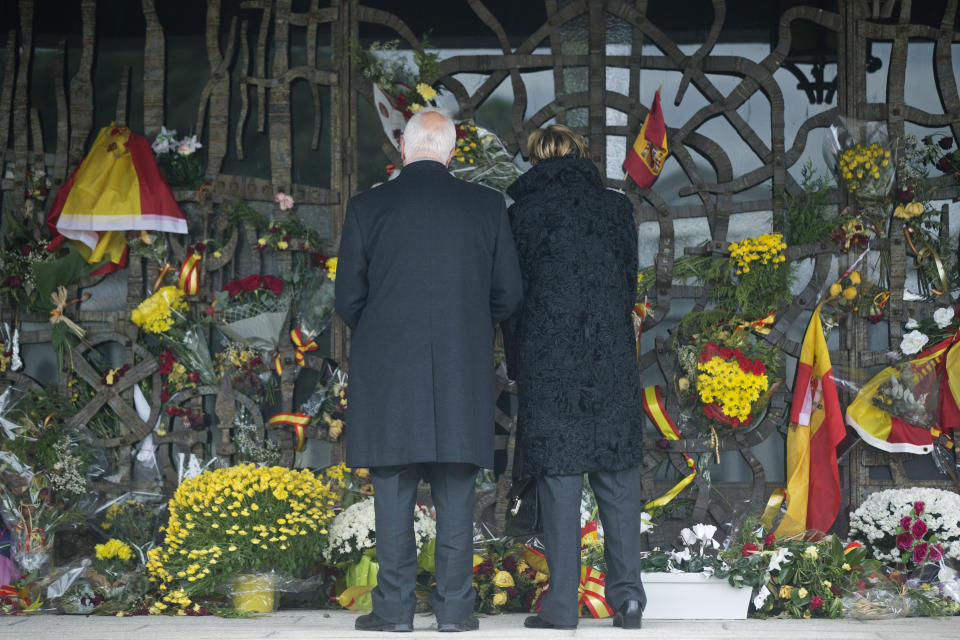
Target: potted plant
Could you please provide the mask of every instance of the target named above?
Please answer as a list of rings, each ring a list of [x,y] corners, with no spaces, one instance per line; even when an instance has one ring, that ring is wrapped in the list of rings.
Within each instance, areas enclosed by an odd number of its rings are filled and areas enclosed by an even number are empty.
[[[248,464],[207,471],[183,481],[169,503],[169,518],[163,545],[149,550],[147,566],[151,581],[156,582],[161,594],[150,610],[159,613],[172,606],[190,607],[194,595],[212,594],[219,588],[240,595],[233,606],[273,610],[276,600],[252,594],[261,589],[272,591],[270,578],[258,578],[252,587],[247,578],[236,579],[237,575],[278,574],[297,575],[303,572],[312,560],[319,558],[326,543],[327,525],[334,515],[333,506],[338,498],[343,476],[342,465],[330,468],[318,476],[307,470],[295,470],[283,467],[258,467]]]

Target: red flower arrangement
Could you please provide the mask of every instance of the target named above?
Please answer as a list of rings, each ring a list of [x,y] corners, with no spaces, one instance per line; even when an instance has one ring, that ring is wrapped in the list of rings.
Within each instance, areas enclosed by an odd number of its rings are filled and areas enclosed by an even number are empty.
[[[278,296],[283,292],[283,281],[278,278],[269,275],[261,276],[253,274],[241,279],[229,281],[224,285],[223,290],[227,292],[232,299],[245,293],[255,292],[261,289],[267,290]]]

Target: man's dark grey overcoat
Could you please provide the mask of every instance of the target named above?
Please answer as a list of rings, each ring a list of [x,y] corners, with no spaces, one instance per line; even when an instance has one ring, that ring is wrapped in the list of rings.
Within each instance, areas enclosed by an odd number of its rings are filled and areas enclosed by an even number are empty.
[[[345,462],[352,468],[430,462],[462,462],[493,468],[494,400],[493,326],[510,315],[523,294],[519,266],[502,193],[457,179],[439,162],[424,160],[406,165],[398,178],[352,197],[348,204],[339,253],[336,282],[336,310],[353,332],[350,352]]]

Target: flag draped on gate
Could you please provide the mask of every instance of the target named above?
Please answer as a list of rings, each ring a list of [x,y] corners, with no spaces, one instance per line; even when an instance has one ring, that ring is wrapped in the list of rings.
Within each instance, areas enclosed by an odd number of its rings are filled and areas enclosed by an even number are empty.
[[[795,378],[787,445],[787,506],[786,513],[776,531],[777,537],[787,537],[809,530],[827,531],[833,524],[841,503],[841,495],[836,452],[836,447],[845,437],[845,429],[828,350],[820,318],[821,303],[815,310],[806,331]]]
[[[649,188],[657,179],[668,156],[668,151],[666,131],[660,100],[660,88],[656,93],[651,107],[645,119],[640,132],[632,146],[628,151],[623,166],[624,171],[642,188]]]
[[[953,337],[942,341],[919,354],[903,366],[904,371],[909,370],[911,378],[920,386],[937,395],[936,424],[930,426],[913,424],[882,409],[874,401],[876,394],[891,378],[900,374],[897,367],[887,367],[873,377],[860,391],[847,410],[846,421],[868,444],[885,451],[921,454],[930,453],[934,445],[934,439],[939,439],[941,434],[945,436],[945,446],[949,448],[953,446],[951,430],[960,428],[960,349],[960,330]]]

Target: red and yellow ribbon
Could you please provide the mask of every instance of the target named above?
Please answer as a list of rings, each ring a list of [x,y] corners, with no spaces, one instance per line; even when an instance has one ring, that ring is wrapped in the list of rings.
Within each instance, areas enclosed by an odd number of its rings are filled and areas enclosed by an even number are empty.
[[[279,352],[274,355],[274,367],[276,372],[278,376],[282,376],[283,370],[282,360]]]
[[[581,575],[578,590],[578,606],[581,611],[585,608],[589,611],[593,618],[604,618],[612,616],[614,612],[605,599],[605,575],[596,569],[581,565]]]
[[[666,411],[659,385],[642,388],[642,403],[645,411],[665,440],[680,440],[682,437],[675,423]],[[644,506],[645,510],[654,507],[661,507],[667,504],[696,478],[697,472],[695,462],[692,457],[684,453],[683,457],[688,467],[693,472],[683,478],[673,487],[663,495],[649,502]]]
[[[636,354],[638,360],[639,358],[639,354],[642,331],[642,324],[645,319],[651,310],[651,306],[646,299],[642,304],[638,303],[635,304],[633,310],[633,322],[636,335]]]
[[[173,268],[169,262],[164,262],[164,264],[160,267],[158,275],[153,284],[152,291],[155,292],[161,287],[166,274],[170,272]]]
[[[298,412],[296,413],[279,413],[270,418],[268,424],[271,426],[285,425],[292,426],[296,440],[296,444],[295,451],[302,451],[306,442],[306,427],[312,416]]]
[[[305,366],[305,354],[310,351],[316,350],[319,348],[317,344],[312,338],[305,342],[303,334],[299,327],[290,331],[290,337],[296,348],[294,354],[295,361],[301,367]]]
[[[202,258],[202,254],[192,251],[187,256],[181,266],[178,277],[178,287],[187,295],[196,295],[199,291],[199,264]]]

